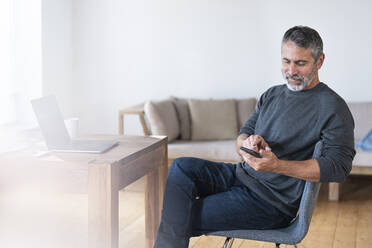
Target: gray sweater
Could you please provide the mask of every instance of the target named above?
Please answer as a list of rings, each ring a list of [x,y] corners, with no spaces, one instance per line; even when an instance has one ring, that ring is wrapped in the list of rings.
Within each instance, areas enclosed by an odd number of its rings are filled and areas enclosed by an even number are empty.
[[[273,153],[280,159],[298,161],[311,159],[316,142],[322,139],[322,155],[317,159],[320,167],[320,182],[339,182],[344,181],[350,172],[355,154],[354,145],[354,123],[353,118],[344,100],[325,84],[321,83],[311,89],[297,92],[289,90],[286,85],[275,86],[267,90],[260,98],[255,110],[240,130],[240,134],[245,133],[249,135],[258,134],[262,136],[271,148]],[[236,175],[243,183],[269,203],[275,206],[283,212],[293,217],[296,215],[305,181],[276,173],[256,171],[244,162],[237,165]]]

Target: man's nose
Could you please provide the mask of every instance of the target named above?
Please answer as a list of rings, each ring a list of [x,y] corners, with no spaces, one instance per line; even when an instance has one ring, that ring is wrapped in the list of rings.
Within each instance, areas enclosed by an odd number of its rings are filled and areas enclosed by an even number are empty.
[[[288,68],[288,74],[292,76],[297,74],[297,68],[295,64],[290,64]]]

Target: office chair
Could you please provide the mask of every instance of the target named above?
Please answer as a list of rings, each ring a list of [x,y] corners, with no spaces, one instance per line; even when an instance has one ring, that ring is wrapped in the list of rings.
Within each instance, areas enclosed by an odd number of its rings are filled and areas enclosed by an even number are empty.
[[[298,215],[287,227],[277,229],[257,230],[239,230],[219,231],[208,233],[207,235],[223,236],[227,237],[225,242],[222,248],[231,248],[234,240],[234,238],[247,239],[261,241],[271,242],[275,243],[277,248],[282,244],[294,245],[297,248],[297,244],[303,240],[308,231],[314,209],[317,199],[320,187],[320,183],[318,181],[317,183],[306,181],[300,203]],[[321,153],[322,144],[319,140],[315,147],[313,157],[319,157]]]

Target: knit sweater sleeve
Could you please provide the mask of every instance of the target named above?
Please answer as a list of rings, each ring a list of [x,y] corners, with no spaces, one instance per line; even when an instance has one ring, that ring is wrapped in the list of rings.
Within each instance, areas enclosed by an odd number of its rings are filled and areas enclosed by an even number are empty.
[[[256,108],[251,114],[249,118],[244,124],[241,128],[239,132],[239,135],[244,133],[250,135],[254,134],[255,132],[255,127],[256,123],[259,113],[258,108],[257,110],[257,106]]]
[[[266,92],[262,94],[257,104],[255,109],[250,115],[248,119],[240,129],[239,134],[240,135],[244,133],[250,135],[255,134],[255,128],[256,124],[260,111],[262,104],[268,93],[268,91],[266,91]]]
[[[354,122],[351,114],[345,102],[343,102],[338,106],[336,111],[328,118],[321,133],[321,137],[323,144],[322,155],[317,159],[320,169],[320,182],[340,182],[344,181],[351,171],[353,159],[355,155],[354,144]]]

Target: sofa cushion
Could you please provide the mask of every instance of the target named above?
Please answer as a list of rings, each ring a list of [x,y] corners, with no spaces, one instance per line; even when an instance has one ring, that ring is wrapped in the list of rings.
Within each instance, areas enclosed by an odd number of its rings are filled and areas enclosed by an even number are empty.
[[[248,119],[250,115],[254,110],[256,106],[257,101],[256,98],[248,98],[246,99],[240,99],[236,100],[237,104],[238,122],[238,128],[240,129]]]
[[[370,152],[365,151],[360,149],[356,149],[356,154],[353,161],[353,166],[360,166],[371,167],[372,165],[372,153]]]
[[[172,100],[174,104],[176,110],[179,123],[180,131],[180,138],[183,140],[190,140],[191,136],[191,128],[190,113],[188,104],[187,99],[183,98],[171,97]]]
[[[368,132],[372,127],[372,102],[349,102],[348,105],[351,112],[353,116],[355,124],[354,135],[356,140],[359,140],[363,138],[363,136],[367,134]]]
[[[231,140],[209,141],[188,141],[176,140],[168,145],[168,156],[171,160],[179,157],[188,156],[200,158],[210,160],[216,161],[235,162],[241,162],[241,157],[237,153],[235,149],[235,144],[236,140]]]
[[[236,104],[235,100],[231,99],[221,100],[203,100],[190,99],[188,102],[190,110],[191,120],[191,140],[217,140],[236,139],[237,135],[237,119]]]
[[[180,133],[179,129],[179,125],[175,108],[171,99],[156,102],[154,101],[149,101],[145,103],[144,110],[150,124],[151,130],[152,135],[163,135],[168,136],[168,140],[169,142],[177,138]]]

